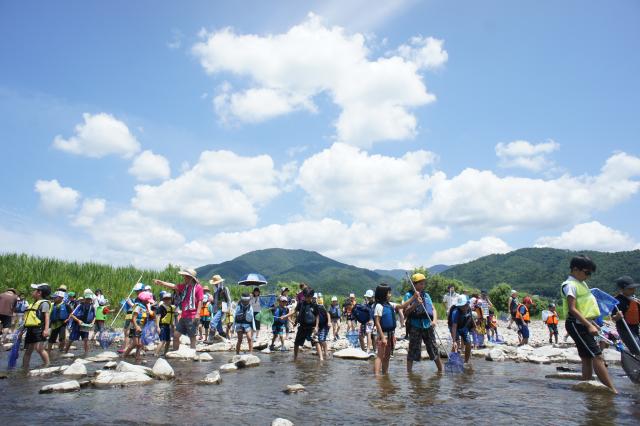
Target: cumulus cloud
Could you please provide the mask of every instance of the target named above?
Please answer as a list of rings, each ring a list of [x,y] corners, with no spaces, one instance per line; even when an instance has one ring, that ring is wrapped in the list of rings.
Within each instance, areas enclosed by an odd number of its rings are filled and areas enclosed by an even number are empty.
[[[514,249],[501,239],[493,236],[488,236],[477,240],[471,240],[459,246],[452,248],[436,252],[431,256],[427,262],[428,265],[442,264],[451,265],[465,263],[486,255],[501,253],[506,253]]]
[[[140,181],[163,180],[170,177],[170,166],[168,161],[164,156],[156,154],[149,150],[145,150],[133,160],[132,166],[129,169],[129,173],[133,175]]]
[[[134,207],[144,213],[159,216],[180,218],[194,225],[227,227],[232,226],[253,226],[258,221],[256,207],[269,201],[279,194],[283,176],[282,171],[276,170],[270,156],[262,155],[251,157],[243,157],[229,151],[204,151],[195,166],[174,179],[169,179],[158,185],[139,185],[135,187],[136,194],[132,201]],[[289,176],[290,171],[283,174]]]
[[[124,158],[130,158],[140,150],[140,144],[130,132],[126,124],[109,114],[105,113],[92,114],[84,113],[83,118],[84,122],[75,126],[75,135],[66,139],[59,135],[54,138],[53,144],[55,148],[74,154],[95,158],[100,158],[111,154],[120,156]]]
[[[564,232],[557,236],[548,236],[539,238],[536,242],[536,247],[549,247],[574,250],[592,250],[610,252],[633,250],[640,249],[640,245],[629,235],[604,225],[597,221],[592,221],[574,226],[571,230]]]
[[[409,61],[415,63],[418,68],[429,69],[437,69],[442,67],[448,60],[448,53],[443,48],[444,41],[431,37],[424,38],[417,35],[410,40],[410,44],[398,46],[397,54]]]
[[[103,199],[85,199],[80,210],[77,214],[73,222],[74,225],[84,227],[92,226],[96,218],[104,213],[106,205],[106,201]]]
[[[500,166],[508,168],[522,168],[536,172],[541,171],[553,166],[553,162],[547,158],[547,155],[559,149],[560,145],[552,140],[543,143],[535,144],[522,140],[519,140],[508,143],[498,143],[494,149],[500,161]]]
[[[40,180],[37,181],[34,186],[35,190],[40,196],[40,206],[43,211],[49,214],[62,213],[68,213],[76,209],[80,194],[79,192],[69,187],[62,187],[56,179],[50,181]]]
[[[226,72],[249,78],[248,89],[232,93],[227,85],[214,100],[215,109],[226,119],[233,118],[242,122],[256,122],[301,109],[315,111],[314,97],[323,93],[328,94],[342,111],[336,122],[337,140],[364,147],[381,140],[398,140],[415,136],[418,122],[410,110],[434,101],[436,96],[429,93],[419,72],[421,68],[443,62],[447,58],[438,39],[413,40],[418,46],[402,49],[412,58],[404,58],[398,55],[370,60],[365,37],[361,34],[347,34],[341,27],[326,27],[318,16],[310,14],[307,20],[281,34],[263,36],[236,34],[230,27],[214,32],[201,31],[202,41],[193,46],[192,51],[206,71],[211,74]]]

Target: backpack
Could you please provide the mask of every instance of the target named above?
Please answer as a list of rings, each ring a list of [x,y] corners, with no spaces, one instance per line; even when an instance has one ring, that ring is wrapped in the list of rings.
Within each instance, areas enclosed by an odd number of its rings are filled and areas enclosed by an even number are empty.
[[[386,303],[382,305],[383,309],[382,315],[380,319],[380,324],[383,332],[388,332],[395,331],[396,325],[396,317],[395,310],[390,304]]]
[[[356,304],[356,305],[353,310],[352,313],[355,319],[359,322],[363,324],[365,324],[371,320],[371,313],[370,308],[366,305],[360,304]]]
[[[326,309],[321,305],[318,306],[319,318],[319,328],[324,328],[328,326],[328,315]]]
[[[315,325],[315,315],[313,312],[313,305],[304,302],[300,307],[300,312],[298,318],[298,323],[303,326],[307,326],[307,327]]]
[[[65,321],[68,319],[70,312],[70,308],[68,304],[63,302],[59,306],[55,306],[51,309],[50,322],[59,321]]]
[[[244,306],[241,302],[238,306],[238,310],[236,311],[235,320],[236,323],[249,323],[248,319],[247,318],[247,313],[250,307],[250,305],[248,305]]]
[[[332,319],[340,319],[340,308],[337,304],[336,306],[331,305],[329,309],[329,315],[330,315]]]
[[[282,308],[279,307],[275,309],[274,314],[274,324],[278,325],[282,325],[286,324],[287,320],[285,319],[280,319],[279,317],[287,315],[289,312],[287,307]]]
[[[465,328],[469,329],[473,328],[474,323],[472,315],[470,310],[465,314],[461,312],[457,306],[453,306],[449,312],[447,322],[449,329],[451,329],[453,325],[452,317],[455,310],[459,310],[459,315],[457,319],[457,324],[458,330]]]

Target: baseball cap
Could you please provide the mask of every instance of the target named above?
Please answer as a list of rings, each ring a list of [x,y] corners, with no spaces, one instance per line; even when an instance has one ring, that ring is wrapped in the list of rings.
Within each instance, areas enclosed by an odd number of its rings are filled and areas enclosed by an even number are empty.
[[[145,289],[145,285],[142,283],[138,283],[134,286],[133,291],[143,291]]]
[[[635,283],[632,277],[628,276],[622,276],[616,280],[616,284],[618,288],[623,289],[632,288],[636,288],[640,287],[640,283]]]
[[[411,279],[413,283],[415,283],[426,280],[426,278],[424,274],[420,273],[416,273],[412,275]]]
[[[349,296],[351,298],[355,298],[355,294],[354,293],[350,293]]]
[[[57,291],[54,293],[54,297],[57,297],[64,298],[65,294],[63,291]]]
[[[365,292],[364,297],[370,298],[374,296],[374,294],[373,290],[370,289]]]
[[[31,288],[38,290],[40,290],[43,296],[44,297],[48,297],[51,293],[51,289],[48,283],[41,283],[39,284],[31,284]]]
[[[338,298],[335,296],[334,295],[331,299],[331,301],[338,301]]]
[[[466,296],[467,295],[460,295],[457,300],[456,305],[460,307],[465,305],[469,302]]]
[[[59,290],[61,290],[66,291],[67,289],[66,285],[63,284],[59,286],[58,289]]]
[[[75,297],[75,292],[73,291],[69,291],[68,294],[69,297]]]

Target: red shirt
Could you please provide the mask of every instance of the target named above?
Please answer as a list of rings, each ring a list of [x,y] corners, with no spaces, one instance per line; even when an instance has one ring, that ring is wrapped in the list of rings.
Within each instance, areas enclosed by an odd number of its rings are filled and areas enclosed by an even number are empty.
[[[187,309],[189,302],[188,298],[189,294],[185,296],[180,306],[181,312],[181,318],[190,319],[194,319],[198,313],[197,308],[198,303],[203,300],[204,294],[202,286],[198,282],[194,288],[194,309]],[[179,293],[183,292],[187,286],[186,284],[176,284],[176,291]]]

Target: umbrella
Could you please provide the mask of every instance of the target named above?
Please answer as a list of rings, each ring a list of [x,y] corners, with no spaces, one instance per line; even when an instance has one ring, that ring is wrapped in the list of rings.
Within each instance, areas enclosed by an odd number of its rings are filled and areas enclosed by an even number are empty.
[[[238,285],[245,286],[259,286],[266,285],[267,281],[263,275],[256,273],[250,273],[241,278],[238,282]]]

